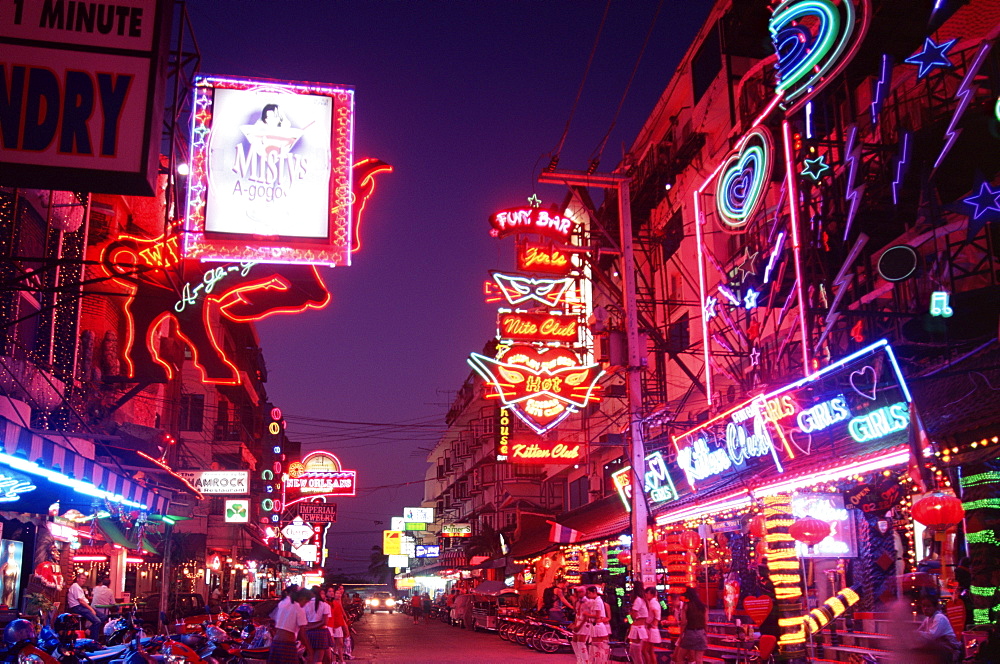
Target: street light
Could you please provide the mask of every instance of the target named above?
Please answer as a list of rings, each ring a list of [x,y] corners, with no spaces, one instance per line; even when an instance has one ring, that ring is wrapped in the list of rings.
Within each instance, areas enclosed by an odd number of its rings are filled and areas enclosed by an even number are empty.
[[[655,569],[648,548],[648,511],[644,493],[645,461],[644,441],[642,434],[642,398],[641,381],[642,361],[636,301],[635,267],[630,204],[630,178],[620,174],[600,174],[576,171],[551,171],[541,173],[539,183],[617,189],[619,212],[620,242],[622,257],[622,304],[625,314],[625,327],[627,346],[626,384],[628,400],[630,441],[629,450],[632,472],[631,510],[633,579],[640,580],[644,586],[655,585]]]

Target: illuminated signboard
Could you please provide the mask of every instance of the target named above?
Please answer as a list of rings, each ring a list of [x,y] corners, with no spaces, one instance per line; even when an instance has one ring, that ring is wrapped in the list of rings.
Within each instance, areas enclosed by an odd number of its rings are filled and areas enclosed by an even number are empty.
[[[550,274],[565,275],[573,268],[570,253],[564,249],[553,245],[542,245],[531,243],[524,243],[517,247],[517,263],[519,271],[538,272]]]
[[[554,211],[540,208],[528,207],[519,207],[500,211],[490,217],[491,234],[498,238],[502,238],[513,233],[534,233],[563,241],[567,241],[577,229],[578,224],[573,220]]]
[[[496,459],[499,461],[506,461],[509,453],[509,446],[512,427],[511,426],[511,415],[509,409],[502,407],[497,407],[496,446]]]
[[[501,313],[498,317],[499,338],[503,340],[516,341],[553,341],[571,344],[577,342],[579,338],[579,319],[573,316],[566,316],[555,314],[512,313]]]
[[[645,457],[646,467],[644,486],[644,493],[648,496],[651,503],[660,504],[676,499],[678,494],[662,454],[658,451]],[[612,482],[625,506],[627,511],[631,511],[632,495],[632,477],[631,466],[626,466],[611,474]]]
[[[429,523],[434,521],[434,508],[430,507],[406,507],[403,511],[403,518],[405,522],[416,522]]]
[[[154,196],[159,163],[167,50],[171,29],[173,3],[166,0],[130,0],[116,3],[64,2],[21,0],[0,5],[0,77],[4,100],[0,126],[0,175],[1,185],[146,196]]]
[[[405,531],[405,523],[403,517],[391,517],[390,524],[390,530],[395,531]]]
[[[349,265],[352,245],[351,228],[354,90],[350,87],[281,81],[196,76],[195,81],[190,180],[184,238],[184,255],[210,261],[252,260],[266,262]]]
[[[492,385],[501,403],[539,434],[552,429],[570,414],[600,399],[598,381],[604,372],[598,364],[582,366],[576,354],[565,348],[538,349],[525,345],[515,345],[499,350],[497,358],[492,358],[473,352],[467,362],[486,382]]]
[[[383,555],[400,555],[402,544],[402,532],[398,531],[386,530],[383,533]]]
[[[30,479],[26,476],[8,469],[0,469],[0,503],[13,502],[18,500],[21,494],[27,493],[33,491],[37,488]]]
[[[468,523],[453,523],[451,524],[443,524],[439,535],[445,537],[472,537],[472,526]]]
[[[581,462],[585,455],[584,443],[537,440],[514,439],[510,447],[509,461],[518,463],[535,464],[575,464]]]
[[[560,307],[567,303],[569,297],[573,294],[575,283],[573,278],[551,279],[547,278],[538,279],[495,272],[491,274],[495,283],[506,302],[513,307],[540,307],[555,308]]]
[[[438,558],[440,555],[440,545],[429,545],[417,544],[415,551],[415,558]]]
[[[427,530],[427,523],[421,522],[404,522],[404,531],[422,531]]]
[[[883,340],[836,361],[810,376],[745,402],[674,438],[677,469],[682,472],[686,490],[699,490],[732,480],[745,481],[749,475],[762,478],[786,472],[792,468],[799,470],[815,462],[814,458],[848,458],[907,443],[910,394],[890,346]]]
[[[854,518],[854,511],[845,509],[844,495],[830,493],[811,492],[794,494],[791,501],[792,515],[796,518],[812,517],[827,523],[831,526],[831,534],[812,548],[803,543],[796,542],[797,553],[800,557],[825,558],[840,558],[857,557],[857,539]]]
[[[263,485],[264,498],[260,501],[260,510],[261,518],[274,524],[280,521],[284,506],[282,497],[285,455],[283,451],[284,429],[283,415],[281,410],[268,404],[265,408],[265,429],[262,439],[263,446],[262,465],[259,475]]]
[[[330,452],[316,451],[307,455],[301,461],[289,464],[285,481],[286,498],[289,504],[294,500],[294,494],[351,495],[355,495],[356,471],[343,469],[338,458]]]
[[[205,494],[244,494],[249,493],[249,471],[214,471],[178,470],[177,474],[194,486],[197,490]]]
[[[249,523],[249,509],[250,503],[249,499],[230,499],[225,501],[224,510],[224,519],[226,523]]]
[[[389,554],[388,557],[388,566],[396,568],[405,568],[409,566],[409,558],[407,555]]]
[[[312,523],[333,523],[337,521],[337,503],[313,502],[302,502],[297,505],[299,515],[306,521]]]

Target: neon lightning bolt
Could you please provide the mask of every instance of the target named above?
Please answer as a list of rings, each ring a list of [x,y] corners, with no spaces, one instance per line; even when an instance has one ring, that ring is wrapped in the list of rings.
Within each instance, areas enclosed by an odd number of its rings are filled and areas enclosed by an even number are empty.
[[[892,78],[892,60],[887,53],[882,55],[882,65],[879,79],[873,83],[873,90],[871,108],[871,119],[873,125],[877,124],[883,103],[888,94]]]
[[[841,301],[855,277],[855,272],[851,269],[870,237],[861,232],[845,259],[838,273],[831,284],[831,288],[836,288],[835,296],[826,316],[824,329],[817,342],[814,352],[818,351],[829,332],[840,317],[839,308]]]
[[[975,57],[967,69],[962,81],[955,94],[955,98],[959,101],[945,134],[945,144],[934,165],[932,173],[937,169],[962,131],[956,127],[972,98],[974,91],[970,86],[992,45],[990,41],[984,41],[980,45]]]
[[[844,234],[845,243],[849,236],[853,222],[862,199],[866,185],[855,186],[858,165],[861,157],[861,146],[856,141],[858,132],[856,125],[851,125],[848,129],[848,136],[844,151],[846,164],[848,172],[845,188],[846,192],[845,197],[849,205]]]
[[[899,189],[909,167],[908,161],[909,155],[909,148],[910,132],[904,132],[902,138],[902,144],[899,157],[896,166],[896,176],[892,184],[892,192],[894,205],[898,205],[898,197]]]

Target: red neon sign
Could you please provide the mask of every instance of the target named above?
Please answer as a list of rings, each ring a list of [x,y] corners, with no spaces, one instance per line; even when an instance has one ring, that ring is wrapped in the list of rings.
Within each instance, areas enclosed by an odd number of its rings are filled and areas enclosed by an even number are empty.
[[[491,234],[499,238],[515,233],[535,233],[556,239],[564,241],[570,238],[576,229],[578,224],[573,220],[550,210],[530,207],[519,207],[500,211],[490,217]]]
[[[565,275],[573,268],[569,253],[552,245],[545,246],[531,243],[526,243],[518,247],[517,254],[518,270],[523,271],[541,272],[551,274]]]
[[[499,315],[498,321],[499,335],[501,339],[516,341],[546,341],[573,342],[578,339],[578,327],[579,321],[576,317],[550,314],[504,313]]]
[[[579,463],[584,457],[584,444],[572,442],[525,440],[516,440],[510,446],[509,461],[520,463],[552,464],[559,463],[572,464]]]
[[[500,358],[492,358],[473,352],[468,361],[474,370],[493,387],[501,403],[538,433],[543,433],[557,425],[571,413],[600,399],[598,381],[603,373],[599,365],[581,366],[575,353],[565,348],[556,348],[539,350],[527,345],[512,345]]]

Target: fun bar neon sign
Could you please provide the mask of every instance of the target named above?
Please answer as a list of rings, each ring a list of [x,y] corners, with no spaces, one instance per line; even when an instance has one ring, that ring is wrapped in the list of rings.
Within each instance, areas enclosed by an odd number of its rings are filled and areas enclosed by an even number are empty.
[[[514,462],[525,463],[538,463],[542,464],[555,463],[576,463],[583,459],[583,443],[543,441],[519,441],[511,444],[509,459]]]
[[[541,314],[504,313],[500,315],[498,325],[501,339],[516,341],[557,341],[566,342],[575,341],[578,336],[578,321],[575,317]]]
[[[490,217],[491,234],[499,238],[515,233],[536,233],[560,240],[566,240],[571,237],[577,226],[576,222],[554,212],[538,208],[526,207],[519,207],[504,210],[496,213]]]

